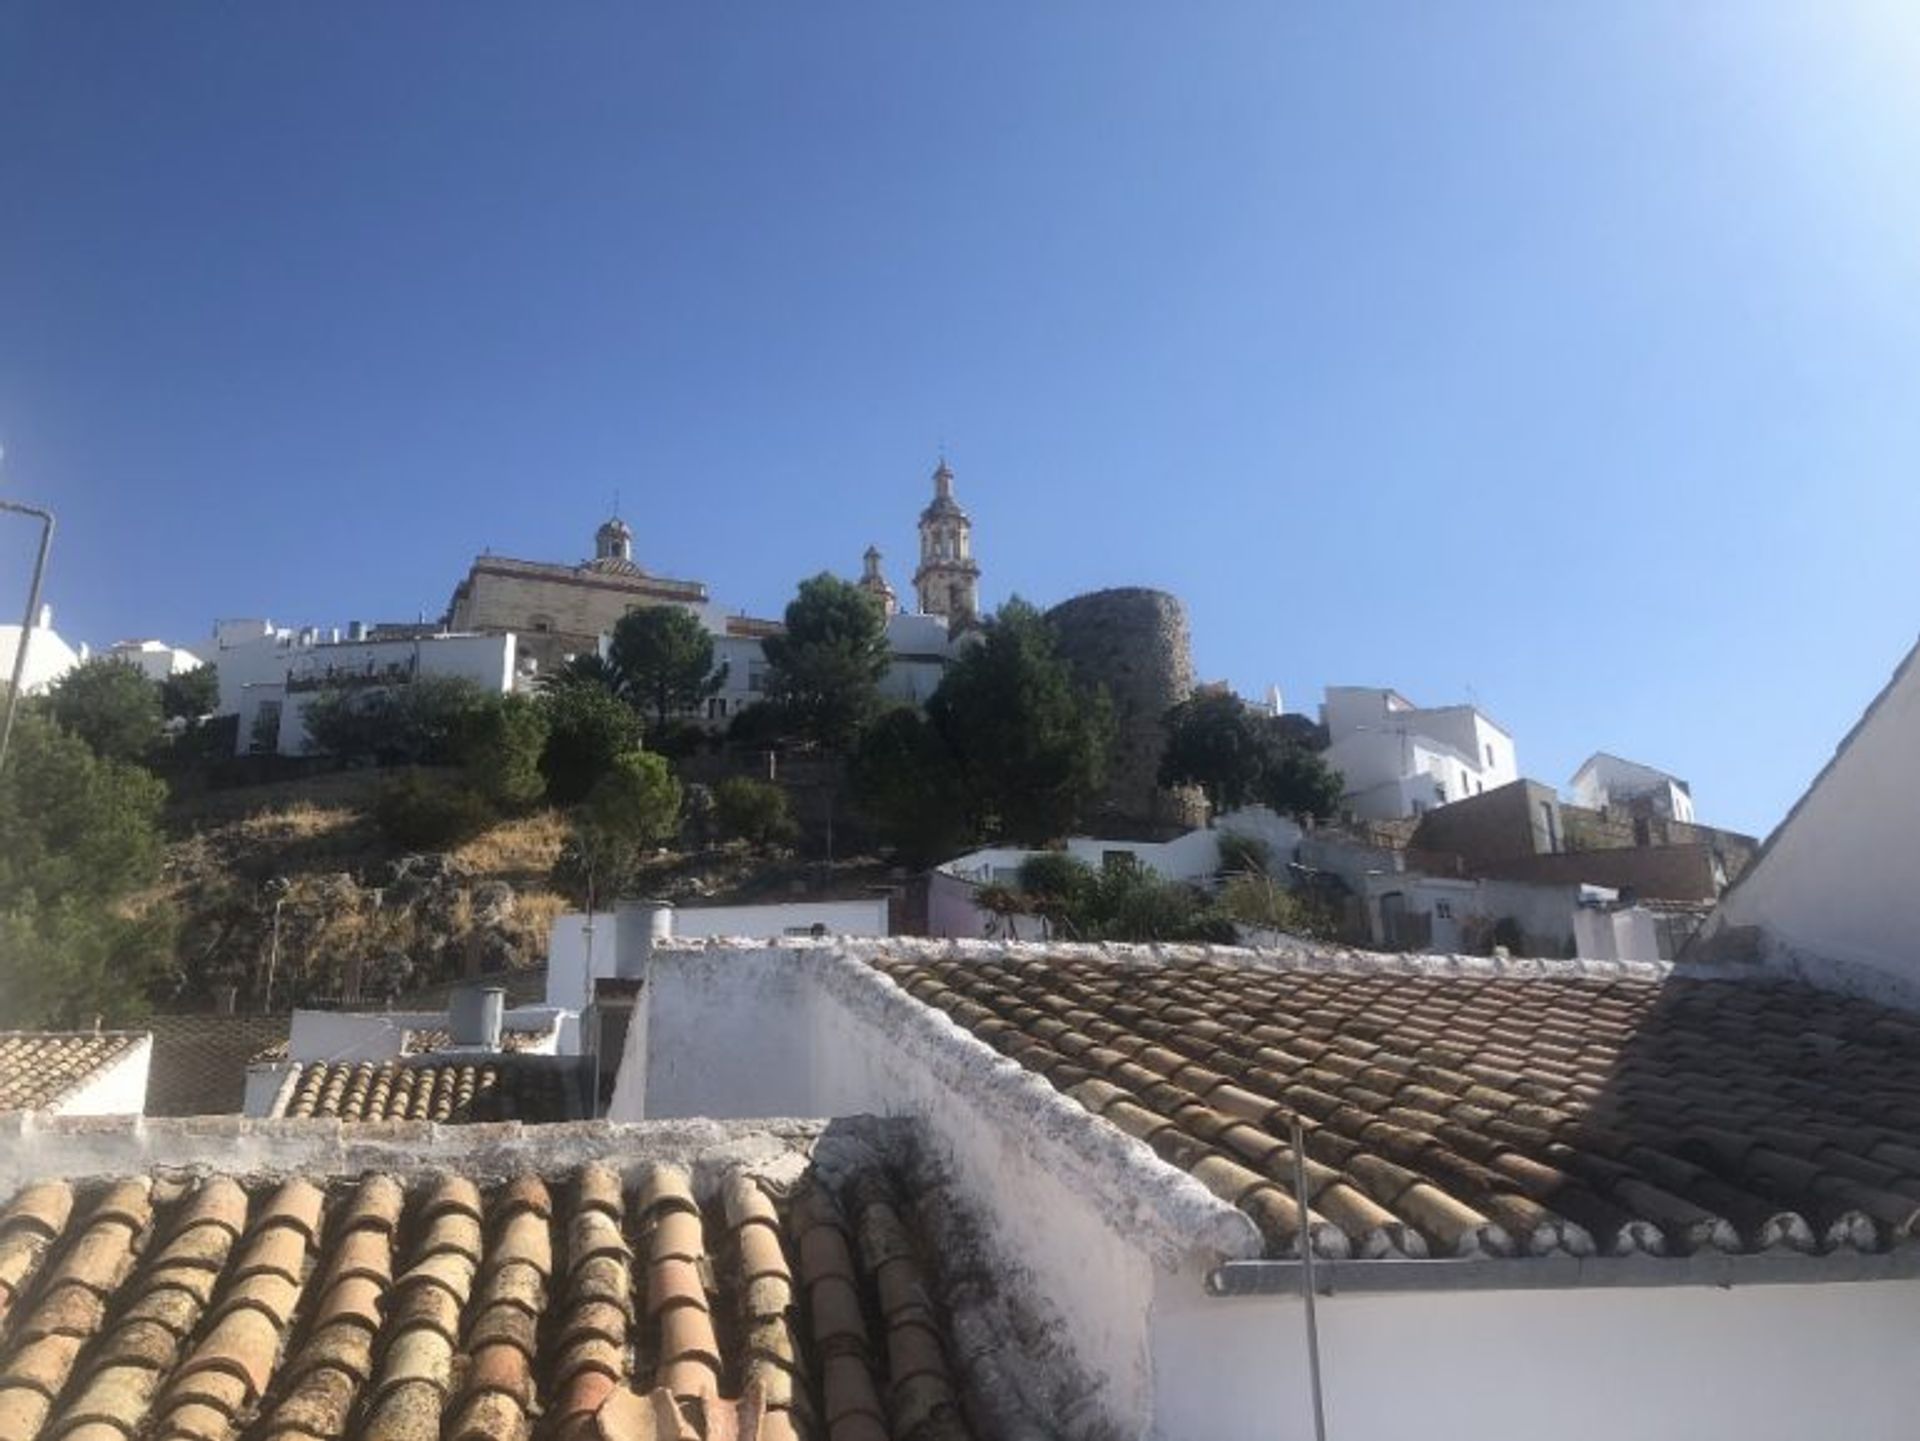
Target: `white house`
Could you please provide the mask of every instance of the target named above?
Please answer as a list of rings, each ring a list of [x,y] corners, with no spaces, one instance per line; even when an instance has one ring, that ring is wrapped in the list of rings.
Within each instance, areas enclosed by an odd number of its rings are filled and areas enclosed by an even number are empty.
[[[122,641],[108,648],[104,654],[110,658],[124,661],[137,667],[151,680],[157,683],[171,676],[194,670],[203,663],[198,656],[185,648],[172,646],[156,639]]]
[[[745,708],[766,698],[768,668],[763,641],[784,632],[781,623],[728,612],[717,603],[689,607],[712,637],[715,665],[725,667],[724,684],[706,704],[704,719],[719,727]],[[896,612],[888,615],[885,628],[890,664],[879,685],[883,698],[922,705],[938,685],[960,642],[950,636],[947,617]],[[601,637],[600,654],[606,655],[612,636]]]
[[[1231,833],[1266,845],[1277,866],[1292,860],[1305,832],[1294,821],[1256,805],[1221,815],[1213,826],[1198,828],[1164,842],[1071,837],[1064,844],[1064,853],[1097,870],[1123,861],[1141,866],[1165,880],[1193,884],[1209,884],[1221,869],[1220,840]],[[1012,885],[1025,861],[1046,852],[1016,847],[987,847],[955,858],[935,867],[929,876],[928,929],[932,936],[977,939],[997,934],[1002,920],[977,904],[978,891],[986,885]]]
[[[22,693],[26,695],[42,694],[71,670],[88,658],[88,648],[83,643],[77,650],[60,637],[53,627],[52,606],[43,604],[36,623],[29,633],[22,679]],[[21,625],[0,623],[0,687],[10,683],[21,642]]]
[[[152,1053],[152,1035],[145,1032],[96,1030],[81,1032],[0,1032],[0,1112],[29,1111],[58,1116],[138,1116],[144,1111]]]
[[[1654,814],[1687,824],[1694,821],[1693,801],[1688,783],[1666,772],[1599,751],[1582,765],[1570,781],[1570,792],[1575,804],[1592,809],[1646,805]]]
[[[1519,778],[1512,736],[1473,705],[1421,708],[1391,689],[1330,685],[1320,712],[1331,742],[1322,759],[1344,777],[1343,809],[1362,819],[1385,820],[1409,816],[1501,786]]]
[[[1781,1058],[1809,1024],[1824,1030],[1854,1013],[1818,991],[1682,978],[1657,965],[1385,957],[1305,947],[1286,955],[1178,948],[1001,946],[892,940],[756,947],[665,941],[649,955],[608,1116],[627,1124],[770,1116],[911,1118],[977,1217],[992,1254],[969,1256],[971,1275],[1008,1278],[1024,1344],[997,1358],[991,1383],[1054,1424],[1009,1435],[1311,1438],[1316,1383],[1332,1437],[1393,1441],[1411,1434],[1516,1441],[1550,1431],[1566,1441],[1645,1436],[1906,1438],[1920,1403],[1920,1378],[1905,1362],[1920,1304],[1912,1226],[1920,1201],[1875,1185],[1847,1147],[1912,1145],[1911,1122],[1850,1122],[1849,1049],[1825,1050],[1798,1075]],[[1867,1040],[1875,1017],[1861,1015],[1861,1062],[1920,1080],[1893,1029]],[[1823,1162],[1791,1162],[1770,1148],[1803,1123]],[[1494,1357],[1513,1357],[1493,1405],[1479,1377]],[[1784,1115],[1770,1086],[1792,1075],[1797,1103]],[[1596,1377],[1631,1377],[1591,1405]],[[1290,1126],[1301,1120],[1306,1151],[1296,1170]]]
[[[1920,646],[1904,658],[1894,675],[1733,886],[1724,894],[1703,935],[1714,954],[1751,956],[1765,965],[1911,1004],[1920,1003],[1920,910],[1920,847],[1915,844],[1915,820],[1920,817]]]
[[[236,753],[271,752],[289,755],[303,754],[309,740],[303,714],[315,696],[330,690],[400,686],[425,677],[462,678],[494,693],[508,694],[516,685],[516,640],[512,634],[436,634],[374,639],[358,624],[342,639],[339,630],[275,628],[269,620],[219,621],[215,629],[220,714],[239,716]]]

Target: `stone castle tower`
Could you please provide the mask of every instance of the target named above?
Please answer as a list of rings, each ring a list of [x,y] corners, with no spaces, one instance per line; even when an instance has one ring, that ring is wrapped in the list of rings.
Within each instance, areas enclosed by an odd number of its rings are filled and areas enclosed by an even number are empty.
[[[979,567],[971,552],[971,520],[952,495],[953,474],[943,458],[934,474],[936,494],[919,519],[920,562],[914,576],[918,608],[923,613],[942,616],[955,624],[977,618]]]
[[[1046,612],[1060,653],[1081,686],[1105,688],[1113,705],[1117,734],[1106,783],[1091,819],[1096,834],[1170,836],[1205,822],[1204,804],[1197,792],[1165,790],[1158,785],[1158,767],[1168,736],[1166,712],[1193,694],[1194,678],[1187,618],[1181,602],[1172,594],[1145,588],[1120,588],[1076,596]]]

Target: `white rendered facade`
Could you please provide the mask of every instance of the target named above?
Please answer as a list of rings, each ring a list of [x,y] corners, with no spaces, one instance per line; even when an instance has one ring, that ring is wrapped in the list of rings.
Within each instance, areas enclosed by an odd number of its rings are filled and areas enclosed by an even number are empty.
[[[1085,1108],[866,966],[881,946],[800,943],[768,947],[667,943],[650,958],[608,1115],[615,1121],[875,1114],[914,1117],[971,1209],[989,1223],[995,1265],[1028,1280],[1030,1345],[1007,1352],[1004,1380],[1042,1414],[1074,1418],[1068,1435],[1180,1441],[1201,1437],[1312,1438],[1305,1309],[1299,1290],[1223,1297],[1208,1285],[1216,1265],[1259,1255],[1262,1245],[1244,1215],[1114,1126],[1090,1124]],[[1792,1441],[1802,1437],[1908,1438],[1920,1399],[1920,1378],[1904,1359],[1916,1334],[1920,1284],[1907,1268],[1798,1257],[1782,1272],[1767,1257],[1552,1258],[1434,1263],[1429,1285],[1394,1286],[1406,1262],[1344,1262],[1323,1282],[1316,1315],[1328,1434],[1344,1441],[1399,1441],[1409,1435],[1528,1441],[1547,1431],[1565,1441],[1737,1436]],[[1158,965],[1151,947],[1105,947],[1111,964]],[[1569,1404],[1608,1376],[1630,1377],[1600,1404]],[[1486,1385],[1467,1383],[1499,1356],[1527,1358]],[[896,957],[917,943],[894,939],[883,952]],[[981,945],[972,953],[991,963],[1000,949]],[[1347,954],[1346,963],[1396,964]]]
[[[227,621],[216,625],[216,663],[219,688],[218,715],[239,715],[236,753],[271,752],[292,756],[305,753],[309,738],[303,715],[314,697],[329,690],[406,685],[419,677],[465,678],[487,691],[504,694],[514,689],[516,677],[516,638],[512,635],[446,634],[395,639],[339,639],[337,631],[323,633],[310,627],[294,633],[265,621]]]
[[[157,683],[170,677],[194,670],[203,664],[199,657],[185,648],[172,646],[155,639],[119,642],[104,652],[107,657],[135,665],[151,680]]]
[[[1920,1008],[1920,959],[1916,958],[1914,901],[1920,894],[1920,849],[1913,844],[1914,817],[1920,814],[1920,649],[1919,645],[1906,656],[1894,676],[1733,887],[1726,892],[1708,925],[1708,933],[1730,942],[1729,931],[1749,934],[1757,960],[1783,970],[1806,975],[1821,985],[1855,990],[1912,1008]]]
[[[89,657],[85,644],[76,649],[60,637],[53,627],[51,606],[42,606],[38,619],[29,634],[21,685],[24,696],[41,694]],[[15,624],[0,624],[0,688],[10,683],[21,640],[21,626]]]
[[[1694,822],[1694,807],[1688,783],[1666,772],[1604,753],[1596,753],[1576,772],[1570,783],[1570,793],[1576,805],[1594,809],[1624,805],[1645,800],[1656,814],[1684,823]]]
[[[1330,686],[1320,713],[1330,735],[1324,761],[1344,777],[1343,808],[1361,819],[1384,820],[1401,818],[1494,789],[1519,778],[1513,737],[1472,705],[1420,708],[1389,688]]]

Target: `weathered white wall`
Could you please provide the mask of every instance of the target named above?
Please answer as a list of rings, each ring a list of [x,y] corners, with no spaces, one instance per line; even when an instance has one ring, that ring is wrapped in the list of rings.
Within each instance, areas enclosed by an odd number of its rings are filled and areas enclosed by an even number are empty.
[[[1443,788],[1446,802],[1479,794],[1518,779],[1517,756],[1512,738],[1473,706],[1413,707],[1389,690],[1359,687],[1328,687],[1321,712],[1331,740],[1323,759],[1345,779],[1343,806],[1364,819],[1389,819],[1407,816],[1443,802],[1435,787]]]
[[[118,642],[104,653],[109,657],[136,665],[151,681],[160,682],[172,676],[194,670],[201,662],[197,656],[184,648],[174,647],[156,640]]]
[[[407,1031],[449,1028],[448,1011],[354,1012],[296,1009],[291,1015],[287,1058],[297,1062],[383,1061],[403,1056]],[[538,1040],[520,1046],[528,1054],[572,1054],[577,1047],[577,1028],[571,1033],[572,1048],[563,1045],[570,1038],[564,1023],[570,1020],[577,1026],[577,1016],[554,1005],[510,1008],[503,1015],[503,1031],[541,1032]]]
[[[1744,875],[1723,897],[1711,927],[1758,927],[1763,934],[1763,959],[1770,964],[1911,1005],[1920,1004],[1920,951],[1914,944],[1920,883],[1920,845],[1915,842],[1915,819],[1920,816],[1920,649],[1915,650]]]
[[[1177,1264],[1181,1246],[1202,1232],[1225,1254],[1250,1254],[1258,1243],[1244,1217],[1116,1130],[1089,1126],[1083,1110],[859,961],[824,947],[660,949],[654,955],[627,1051],[609,1120],[641,1119],[627,1107],[639,1100],[647,1118],[890,1115],[917,1116],[952,1168],[955,1184],[989,1224],[1005,1258],[1030,1274],[1025,1286],[1071,1318],[1071,1334],[1057,1338],[1102,1385],[1090,1402],[1090,1412],[1143,1418],[1151,1405],[1147,1326],[1155,1267]],[[644,1071],[644,1084],[629,1084],[629,1069]]]
[[[152,1035],[143,1035],[127,1052],[100,1070],[48,1109],[52,1114],[74,1116],[138,1115],[144,1113],[152,1049]]]
[[[1910,1360],[1920,1336],[1920,1281],[1873,1283],[1434,1292],[1402,1295],[1338,1294],[1320,1299],[1318,1311],[1327,1432],[1338,1441],[1403,1441],[1410,1436],[1488,1441],[1757,1441],[1911,1441],[1920,1415],[1920,1371]],[[1296,1441],[1311,1439],[1303,1302],[1297,1298],[1208,1298],[1192,1272],[1160,1276],[1153,1301],[1154,1437],[1251,1436]]]
[[[676,907],[672,914],[672,935],[685,939],[729,937],[764,939],[806,934],[819,924],[829,936],[880,937],[888,934],[888,902],[885,896],[850,900],[829,900],[737,906]]]
[[[251,748],[253,723],[262,698],[281,700],[284,706],[277,746],[282,754],[302,754],[308,739],[303,717],[305,707],[318,691],[296,689],[299,683],[384,673],[391,667],[412,665],[414,675],[468,679],[488,691],[505,694],[514,688],[516,645],[513,635],[444,635],[413,639],[338,642],[311,640],[303,645],[299,634],[271,630],[224,647],[215,654],[220,698],[218,713],[240,715],[237,751],[243,754]],[[291,680],[296,690],[284,690]]]
[[[30,630],[21,682],[23,695],[40,695],[82,661],[84,649],[78,652],[51,628],[50,615],[46,615]],[[18,623],[0,625],[0,688],[10,683],[22,631]]]

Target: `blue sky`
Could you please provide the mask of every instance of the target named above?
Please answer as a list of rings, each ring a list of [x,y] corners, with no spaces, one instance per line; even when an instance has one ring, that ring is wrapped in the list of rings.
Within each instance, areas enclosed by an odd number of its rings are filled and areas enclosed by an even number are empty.
[[[436,614],[477,551],[575,560],[618,490],[643,563],[753,612],[776,613],[799,578],[881,545],[900,584],[939,445],[973,514],[987,602],[1140,582],[1185,598],[1200,673],[1310,708],[1325,683],[1392,684],[1427,704],[1473,697],[1516,734],[1523,770],[1557,784],[1594,748],[1629,754],[1691,778],[1705,818],[1763,831],[1790,805],[1920,629],[1920,13],[1900,4],[1247,5],[84,5],[11,2],[0,19],[0,490],[59,510],[51,598],[70,637],[201,639],[215,615],[267,614],[286,624]],[[29,532],[0,525],[0,597],[23,591]]]

